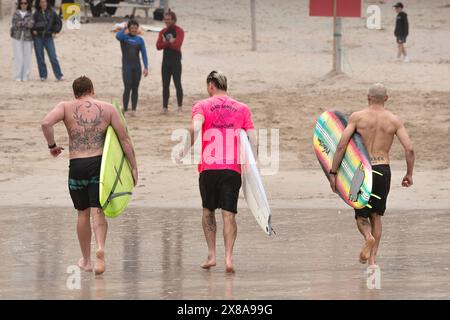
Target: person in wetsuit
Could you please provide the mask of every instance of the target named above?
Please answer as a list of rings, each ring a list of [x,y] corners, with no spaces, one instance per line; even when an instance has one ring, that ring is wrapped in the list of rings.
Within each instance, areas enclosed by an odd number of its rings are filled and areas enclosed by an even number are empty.
[[[124,113],[128,112],[128,106],[131,94],[132,111],[131,115],[134,116],[136,111],[138,99],[138,90],[141,78],[141,72],[146,78],[148,75],[148,59],[144,39],[138,35],[139,31],[139,26],[138,22],[134,20],[130,20],[125,28],[124,28],[116,34],[116,39],[120,41],[122,54],[122,75],[124,84],[123,103]],[[144,70],[142,71],[139,56],[139,51],[141,54],[144,66]]]
[[[157,50],[163,50],[162,72],[163,92],[163,112],[166,113],[168,109],[168,105],[170,93],[169,89],[172,76],[176,89],[177,101],[179,110],[181,110],[183,102],[183,91],[181,81],[182,66],[181,61],[182,56],[181,52],[181,48],[184,38],[184,33],[183,29],[176,25],[177,18],[175,13],[172,11],[167,11],[164,17],[164,21],[167,27],[160,31],[156,45]]]

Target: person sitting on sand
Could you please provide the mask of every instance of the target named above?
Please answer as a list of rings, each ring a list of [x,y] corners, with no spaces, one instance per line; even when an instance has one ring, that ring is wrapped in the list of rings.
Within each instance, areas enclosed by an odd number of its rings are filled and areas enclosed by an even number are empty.
[[[378,83],[371,86],[368,93],[368,107],[351,115],[336,150],[330,172],[330,187],[336,193],[336,175],[348,144],[354,132],[358,132],[361,136],[370,156],[373,174],[372,194],[379,197],[370,196],[369,204],[372,208],[355,209],[355,216],[358,229],[364,237],[366,241],[360,253],[359,259],[362,264],[368,262],[369,266],[375,266],[382,230],[381,217],[385,214],[387,198],[389,193],[391,176],[389,156],[394,137],[396,135],[404,148],[407,166],[407,171],[401,183],[403,187],[409,187],[413,185],[413,169],[415,157],[411,141],[404,126],[398,117],[391,112],[385,109],[384,105],[388,98],[386,87],[382,84]]]
[[[111,104],[94,99],[94,89],[90,78],[83,76],[76,79],[73,83],[74,100],[61,102],[51,111],[45,117],[42,121],[42,129],[52,156],[57,157],[64,149],[55,143],[53,126],[58,122],[63,121],[67,129],[69,137],[69,153],[70,157],[69,174],[69,191],[75,208],[78,212],[77,232],[82,254],[82,258],[78,261],[78,266],[85,271],[92,272],[91,257],[91,236],[90,213],[93,217],[93,227],[98,248],[96,255],[96,262],[94,268],[95,274],[102,274],[105,270],[105,244],[108,225],[99,201],[99,179],[103,147],[108,126],[112,126],[119,138],[123,150],[131,166],[135,185],[138,180],[138,174],[134,150],[129,137],[120,119],[118,112]]]
[[[185,147],[176,158],[178,163],[185,156],[194,143],[201,130],[202,134],[202,154],[198,169],[200,173],[199,184],[203,210],[202,225],[208,248],[207,260],[200,266],[206,270],[216,265],[216,225],[215,210],[221,207],[224,224],[223,231],[225,250],[225,270],[228,274],[234,272],[232,257],[234,243],[237,236],[237,230],[236,217],[239,192],[241,185],[241,167],[238,159],[237,150],[239,135],[241,129],[246,131],[255,150],[256,150],[256,137],[249,108],[244,104],[233,99],[227,95],[227,78],[222,72],[212,71],[207,77],[207,90],[210,98],[197,102],[192,109],[192,126],[190,130],[190,136]]]

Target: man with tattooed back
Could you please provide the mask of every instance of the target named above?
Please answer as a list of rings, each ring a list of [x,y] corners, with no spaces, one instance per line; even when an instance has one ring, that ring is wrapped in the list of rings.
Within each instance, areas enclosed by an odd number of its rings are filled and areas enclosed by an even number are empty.
[[[122,124],[117,111],[111,104],[94,99],[94,89],[90,78],[83,76],[76,79],[73,83],[74,100],[60,102],[52,111],[48,113],[42,121],[42,129],[52,156],[56,157],[65,149],[55,143],[53,126],[60,121],[64,121],[69,137],[69,152],[70,158],[68,187],[74,206],[78,211],[77,233],[83,258],[78,261],[78,266],[85,271],[92,272],[91,255],[91,235],[90,214],[93,218],[93,227],[98,248],[96,252],[96,261],[94,267],[95,274],[102,274],[105,270],[105,244],[108,225],[99,201],[99,180],[101,161],[104,142],[108,126],[112,125],[120,141],[123,150],[131,166],[135,185],[138,179],[137,167],[134,150],[126,130]]]

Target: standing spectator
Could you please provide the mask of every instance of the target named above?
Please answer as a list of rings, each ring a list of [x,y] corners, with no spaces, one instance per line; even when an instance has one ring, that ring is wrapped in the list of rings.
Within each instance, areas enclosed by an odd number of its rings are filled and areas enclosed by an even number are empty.
[[[134,20],[130,20],[124,28],[116,34],[116,39],[120,41],[122,56],[122,75],[124,84],[123,103],[124,113],[126,114],[127,111],[131,92],[132,111],[131,115],[134,116],[136,111],[138,99],[138,90],[141,78],[141,72],[146,78],[148,75],[148,59],[144,39],[138,35],[140,31],[138,22]],[[139,52],[141,54],[144,65],[144,70],[142,71],[139,56]]]
[[[14,13],[12,20],[12,24],[10,34],[13,42],[13,46],[15,69],[15,81],[28,81],[31,69],[32,40],[32,30],[34,23],[31,6],[31,3],[26,0],[20,0],[17,5],[17,9]]]
[[[404,57],[403,62],[409,62],[410,60],[406,52],[404,44],[406,43],[406,39],[409,33],[409,27],[408,20],[406,12],[403,11],[404,7],[402,3],[398,2],[393,6],[397,14],[396,21],[396,25],[394,33],[395,34],[398,46],[398,52],[397,59],[401,61],[402,54]]]
[[[45,62],[44,48],[45,48],[49,57],[55,77],[59,81],[64,80],[64,79],[57,57],[53,39],[54,34],[59,33],[62,28],[62,22],[58,14],[54,11],[49,3],[45,0],[36,1],[36,10],[34,14],[34,25],[33,29],[34,41],[34,45],[41,82],[47,80],[47,70]]]
[[[160,31],[156,45],[158,50],[163,50],[162,72],[163,92],[163,111],[165,114],[168,110],[168,104],[170,93],[169,89],[172,76],[176,89],[178,108],[179,112],[182,108],[183,96],[183,91],[181,81],[182,66],[181,61],[182,56],[181,52],[181,48],[184,38],[184,33],[183,29],[176,25],[177,18],[175,13],[172,11],[167,11],[164,16],[164,21],[167,27]]]

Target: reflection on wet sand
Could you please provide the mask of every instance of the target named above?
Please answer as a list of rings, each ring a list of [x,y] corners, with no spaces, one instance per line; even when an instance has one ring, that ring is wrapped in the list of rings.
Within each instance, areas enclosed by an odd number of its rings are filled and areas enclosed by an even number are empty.
[[[30,208],[2,207],[0,221],[0,299],[349,299],[450,298],[450,262],[442,252],[447,252],[447,243],[441,239],[450,239],[450,215],[444,210],[412,212],[392,211],[383,219],[384,227],[378,264],[381,268],[381,289],[368,289],[364,266],[357,262],[362,239],[355,227],[351,210],[337,214],[331,210],[274,210],[274,225],[277,231],[277,236],[268,237],[261,231],[250,214],[243,209],[238,216],[238,236],[235,248],[236,275],[225,274],[223,262],[224,247],[221,241],[217,242],[218,266],[204,271],[199,266],[206,253],[206,246],[201,227],[200,210],[130,208],[123,216],[109,220],[109,230],[106,248],[107,270],[105,274],[96,277],[92,273],[80,272],[80,289],[71,290],[67,285],[69,267],[75,265],[81,255],[75,231],[76,221],[75,212],[69,208]],[[218,231],[222,227],[219,219]]]

